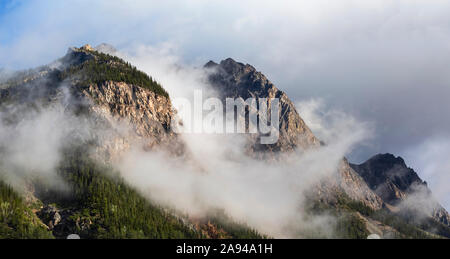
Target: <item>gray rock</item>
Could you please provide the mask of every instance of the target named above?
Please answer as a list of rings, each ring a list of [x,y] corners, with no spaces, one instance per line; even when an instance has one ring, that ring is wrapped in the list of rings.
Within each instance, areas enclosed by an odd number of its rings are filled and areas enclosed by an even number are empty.
[[[258,100],[261,98],[278,98],[280,102],[280,136],[277,143],[269,145],[263,145],[259,144],[259,136],[253,136],[252,145],[250,146],[251,152],[262,153],[262,154],[291,151],[298,147],[306,148],[320,145],[320,142],[314,135],[299,115],[294,105],[284,92],[275,87],[262,73],[257,71],[253,66],[237,62],[230,58],[222,61],[218,64],[212,61],[208,62],[204,67],[210,70],[209,81],[216,88],[220,94],[222,99],[229,98],[237,98],[241,97],[245,100],[252,97]],[[268,107],[270,107],[270,101],[268,101]]]
[[[445,225],[450,226],[450,215],[436,200],[432,195],[431,190],[428,188],[427,183],[422,180],[415,171],[407,166],[401,157],[396,157],[391,154],[378,154],[360,165],[351,164],[351,166],[368,184],[371,189],[382,198],[385,203],[394,206],[401,206],[397,209],[406,210],[403,213],[425,214],[426,216],[430,216],[437,221]],[[410,197],[414,198],[408,199]]]
[[[60,223],[62,219],[58,209],[54,206],[52,205],[48,205],[44,207],[36,214],[40,217],[44,224],[45,224],[50,228],[48,229],[52,229]]]
[[[311,131],[300,116],[292,102],[284,92],[280,90],[272,83],[260,72],[250,65],[237,62],[230,58],[222,61],[218,64],[210,60],[204,67],[210,72],[209,77],[209,81],[218,91],[222,99],[227,98],[243,98],[244,100],[251,97],[256,98],[279,98],[281,107],[280,116],[279,140],[275,144],[267,145],[259,144],[259,140],[258,136],[249,137],[249,153],[253,156],[265,159],[274,159],[279,154],[292,152],[297,149],[305,149],[316,148],[323,144]],[[366,205],[374,209],[380,209],[383,203],[380,197],[371,190],[364,181],[349,165],[346,159],[343,159],[337,174],[329,178],[324,180],[321,184],[313,188],[314,197],[324,202],[331,204],[335,203],[339,194],[344,192],[351,198],[362,202]]]

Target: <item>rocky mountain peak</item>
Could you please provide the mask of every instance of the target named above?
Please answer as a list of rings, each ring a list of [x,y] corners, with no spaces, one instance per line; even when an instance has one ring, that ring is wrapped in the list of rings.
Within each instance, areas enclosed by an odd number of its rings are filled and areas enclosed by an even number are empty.
[[[77,65],[94,58],[98,57],[101,53],[105,54],[109,54],[113,56],[117,51],[113,46],[105,43],[103,43],[94,48],[90,44],[86,44],[81,47],[70,47],[66,55],[60,60],[71,65]]]
[[[251,73],[252,72],[256,72],[256,69],[252,66],[248,64],[245,64],[238,62],[231,58],[227,58],[227,59],[220,61],[220,65],[227,73],[235,75]]]
[[[412,168],[409,168],[401,157],[397,157],[391,154],[378,154],[361,164],[357,165],[351,163],[351,166],[365,181],[374,192],[383,199],[384,202],[391,205],[402,206],[402,202],[407,200],[407,203],[411,203],[416,204],[415,207],[428,208],[427,213],[439,222],[448,225],[450,221],[450,216],[446,210],[434,199],[427,185]],[[410,197],[417,197],[412,200],[407,199]]]
[[[231,58],[227,58],[218,64],[210,60],[204,67],[212,69],[208,79],[211,84],[217,91],[222,98],[242,98],[245,100],[249,98],[254,98],[258,100],[261,98],[266,98],[268,103],[268,107],[271,107],[271,98],[278,98],[280,103],[280,136],[277,144],[267,145],[260,145],[256,143],[252,146],[251,150],[257,152],[261,151],[266,152],[292,151],[297,147],[308,148],[313,146],[317,146],[319,142],[299,115],[294,105],[285,93],[276,88],[262,73],[257,71],[252,65],[237,62]]]
[[[252,66],[248,64],[244,64],[229,58],[222,61],[218,64],[212,61],[208,62],[204,67],[211,68],[211,72],[209,76],[209,81],[217,90],[222,98],[241,98],[246,99],[252,97],[256,99],[263,98],[267,98],[268,107],[270,107],[270,98],[279,98],[280,111],[279,137],[275,144],[267,145],[259,144],[257,137],[249,139],[250,147],[250,154],[259,157],[271,159],[277,154],[292,151],[319,147],[321,144],[300,116],[292,102],[284,92],[280,90],[261,73]],[[351,169],[347,161],[343,159],[338,174],[327,180],[317,191],[318,195],[322,201],[332,204],[336,199],[337,190],[344,192],[353,199],[361,201],[368,206],[374,209],[379,209],[382,205],[381,199],[372,191],[358,174]]]
[[[86,44],[82,46],[81,49],[84,50],[89,51],[93,51],[94,49],[90,44]]]
[[[215,62],[211,60],[205,64],[204,67],[205,68],[213,68],[219,65],[220,64],[218,64]]]
[[[379,192],[379,195],[385,197],[385,201],[389,203],[395,203],[403,197],[402,193],[408,192],[413,185],[424,185],[424,183],[413,169],[407,167],[404,160],[400,157],[396,157],[391,154],[378,154],[363,163],[359,165],[351,165],[366,181],[371,188]],[[390,189],[394,192],[389,192],[385,190],[386,188]]]
[[[204,67],[212,69],[215,72],[210,75],[210,80],[220,91],[226,97],[238,96],[245,98],[260,96],[262,98],[266,98],[270,91],[272,93],[279,92],[275,87],[262,73],[257,71],[252,65],[237,62],[231,58],[224,59],[218,64],[212,61],[208,62]]]
[[[129,124],[132,131],[123,136],[121,132],[114,132],[118,135],[106,141],[100,147],[108,156],[116,154],[130,146],[133,141],[140,143],[146,148],[158,147],[168,143],[172,146],[178,145],[178,139],[172,131],[170,125],[174,110],[167,92],[151,77],[118,57],[100,52],[94,49],[89,44],[79,48],[73,47],[69,49],[66,55],[56,61],[58,65],[53,68],[46,67],[45,71],[38,70],[25,78],[18,78],[4,89],[0,88],[0,106],[7,101],[26,104],[32,108],[33,105],[61,104],[70,112],[77,112],[82,110],[96,121],[104,121],[104,125],[113,124],[117,121]],[[103,136],[98,136],[99,140]]]
[[[373,164],[377,164],[382,165],[386,167],[393,167],[396,165],[398,165],[406,168],[407,167],[405,162],[403,158],[399,156],[397,157],[392,154],[388,153],[384,154],[378,154],[369,159],[368,162],[372,163]]]
[[[87,44],[84,45],[80,47],[70,47],[68,50],[67,54],[74,53],[79,53],[92,54],[93,51],[95,51],[93,47],[91,45]]]
[[[95,56],[93,52],[92,53],[93,49],[89,46],[91,45],[86,46],[86,45],[80,48],[74,47],[69,48],[66,55],[59,59],[59,60],[63,66],[64,67],[75,66],[95,58]]]

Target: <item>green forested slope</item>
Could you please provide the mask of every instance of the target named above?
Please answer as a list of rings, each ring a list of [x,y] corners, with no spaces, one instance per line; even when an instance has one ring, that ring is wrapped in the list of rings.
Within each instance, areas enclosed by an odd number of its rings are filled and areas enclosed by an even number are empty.
[[[53,238],[52,234],[47,229],[27,206],[22,197],[9,186],[1,181],[0,182],[0,238]]]
[[[125,61],[115,56],[95,51],[87,51],[94,57],[78,64],[70,66],[59,73],[58,78],[62,81],[68,78],[79,78],[85,84],[92,84],[90,83],[99,84],[108,81],[123,82],[136,85],[150,90],[159,95],[167,97],[169,96],[165,89],[151,77]]]
[[[231,219],[217,218],[211,218],[208,223],[221,235],[209,236],[203,229],[203,225],[199,228],[195,228],[193,224],[187,224],[161,207],[153,204],[146,199],[135,190],[124,183],[114,170],[107,166],[96,163],[79,149],[73,149],[66,153],[65,158],[59,169],[59,173],[71,189],[66,192],[56,191],[48,188],[44,183],[35,183],[36,189],[35,195],[45,204],[49,204],[57,209],[63,219],[49,232],[46,228],[25,204],[20,196],[10,187],[4,184],[0,185],[1,202],[2,210],[0,236],[4,238],[64,238],[73,233],[78,234],[83,238],[95,239],[100,238],[197,238],[264,238],[260,234],[244,225],[234,223]],[[50,221],[49,215],[37,212],[45,224]]]

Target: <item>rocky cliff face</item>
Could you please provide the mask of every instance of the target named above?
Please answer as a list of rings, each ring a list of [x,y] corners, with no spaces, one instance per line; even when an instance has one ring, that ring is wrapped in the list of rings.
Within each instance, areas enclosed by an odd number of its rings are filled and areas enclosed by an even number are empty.
[[[381,208],[383,204],[382,200],[368,187],[366,182],[351,168],[347,160],[345,158],[341,163],[336,176],[337,180],[337,186],[341,187],[348,196],[352,199],[358,201],[362,201],[366,205],[376,210]]]
[[[319,141],[301,118],[296,110],[294,105],[290,100],[285,93],[276,88],[265,76],[250,65],[245,65],[229,58],[217,64],[211,61],[204,66],[213,71],[209,76],[209,81],[218,91],[222,98],[244,98],[242,99],[253,98],[259,101],[259,98],[267,98],[268,107],[271,108],[270,98],[278,98],[280,102],[280,134],[279,139],[275,144],[265,145],[259,144],[258,138],[254,138],[251,148],[252,152],[282,152],[291,151],[298,147],[307,148],[320,145]]]
[[[417,185],[425,185],[425,184],[412,169],[407,167],[403,159],[399,157],[396,157],[390,154],[382,154],[372,157],[367,161],[360,165],[351,165],[353,169],[361,175],[372,190],[373,190],[386,202],[390,204],[395,204],[405,199],[408,193],[412,191],[410,186]]]
[[[396,157],[391,154],[380,154],[371,158],[365,162],[359,165],[351,164],[351,167],[362,177],[372,190],[388,204],[397,207],[417,210],[419,208],[424,212],[438,221],[448,226],[450,221],[450,216],[446,210],[433,198],[431,192],[427,186],[426,182],[422,181],[415,171],[407,166],[401,157]]]
[[[82,90],[82,94],[93,103],[96,103],[89,108],[95,116],[102,118],[112,124],[124,122],[132,131],[125,134],[118,134],[113,140],[108,142],[103,146],[109,157],[115,157],[132,145],[143,145],[145,149],[160,148],[165,148],[174,153],[179,154],[183,152],[184,147],[178,139],[176,134],[171,130],[171,122],[174,112],[169,98],[158,95],[151,91],[138,86],[121,82],[107,81],[101,84],[92,84]]]
[[[290,152],[296,149],[306,149],[319,147],[322,143],[314,135],[300,116],[292,102],[283,91],[281,91],[260,72],[250,65],[237,62],[230,58],[222,61],[218,64],[212,61],[208,62],[205,66],[206,69],[210,70],[209,81],[219,93],[221,98],[237,98],[241,97],[245,100],[252,97],[258,100],[260,98],[278,98],[280,103],[280,113],[279,140],[274,144],[267,145],[259,144],[258,138],[250,138],[250,152],[257,155],[261,152],[266,155],[262,158],[267,158],[267,154],[274,155],[285,152]],[[340,166],[337,174],[328,179],[324,179],[323,183],[315,188],[315,192],[321,201],[331,204],[337,203],[337,195],[342,192],[347,194],[351,198],[362,202],[373,209],[380,209],[382,206],[382,201],[367,185],[364,181],[349,165],[347,160],[343,159]]]
[[[174,110],[168,96],[156,92],[139,84],[132,83],[134,79],[116,80],[128,72],[130,77],[139,72],[120,59],[97,52],[91,46],[87,45],[80,48],[70,48],[66,55],[49,66],[45,66],[17,77],[4,89],[0,90],[1,103],[0,108],[6,111],[9,103],[25,103],[29,108],[60,104],[70,113],[87,112],[89,117],[94,121],[96,127],[101,125],[100,133],[97,139],[102,142],[97,148],[108,158],[114,158],[122,152],[134,145],[141,145],[147,149],[158,147],[166,148],[175,153],[183,152],[183,146],[171,129],[171,120],[174,115]],[[89,69],[90,76],[101,80],[84,79],[87,69]]]
[[[182,153],[185,147],[171,128],[171,121],[175,112],[167,93],[149,77],[119,58],[95,51],[92,47],[87,45],[80,48],[70,48],[66,55],[52,64],[28,71],[19,73],[6,82],[0,82],[0,123],[18,125],[21,119],[51,111],[55,108],[64,115],[57,122],[64,130],[66,122],[70,127],[69,132],[64,132],[64,141],[61,155],[68,159],[65,155],[66,147],[72,151],[79,148],[82,152],[107,161],[114,161],[125,151],[135,147],[139,149],[164,149],[176,154]],[[54,193],[30,179],[26,179],[30,187],[26,187],[26,200],[34,200],[41,208],[32,210],[55,238],[65,238],[70,233],[94,233],[93,226],[99,227],[98,216],[81,216],[80,210],[92,212],[76,203],[59,203],[62,195],[58,192]],[[88,162],[81,164],[75,164],[87,172]],[[64,160],[60,162],[65,168],[73,163]],[[81,124],[79,128],[71,122],[74,117]],[[4,180],[2,168],[0,168],[0,183]],[[70,173],[76,175],[82,170],[74,169]],[[72,177],[64,176],[66,181],[71,183]],[[85,177],[93,177],[94,173],[90,167],[91,172]],[[136,197],[136,193],[129,192],[127,194]],[[58,208],[48,203],[58,203]],[[62,174],[58,168],[58,177]],[[137,218],[140,212],[134,212]]]

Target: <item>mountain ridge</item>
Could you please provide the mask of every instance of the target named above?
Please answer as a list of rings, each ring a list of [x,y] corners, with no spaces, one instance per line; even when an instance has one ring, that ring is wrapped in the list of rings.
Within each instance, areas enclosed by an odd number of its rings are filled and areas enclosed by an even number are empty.
[[[212,61],[208,62],[204,67],[215,70],[209,76],[209,80],[214,87],[218,90],[222,98],[240,98],[246,99],[252,97],[257,99],[262,98],[268,98],[268,107],[270,107],[270,98],[279,98],[281,110],[280,113],[279,138],[277,143],[269,145],[258,144],[258,138],[251,139],[252,144],[251,151],[256,153],[261,151],[266,154],[288,153],[298,149],[305,149],[318,148],[323,144],[312,132],[300,116],[295,106],[285,93],[279,89],[266,78],[262,73],[257,71],[253,66],[237,62],[231,58],[227,58],[218,64]],[[346,159],[343,159],[339,166],[339,173],[327,179],[316,191],[323,201],[335,204],[336,200],[335,194],[337,189],[346,193],[352,198],[362,200],[365,204],[374,209],[378,209],[382,207],[381,199],[371,191],[358,175],[350,168]]]
[[[16,208],[30,214],[28,207],[32,207],[34,216],[44,228],[39,236],[65,238],[68,234],[77,233],[83,238],[202,238],[211,236],[225,238],[262,238],[263,236],[246,226],[221,217],[207,222],[199,221],[194,224],[166,209],[154,204],[132,187],[124,182],[108,164],[98,163],[98,161],[112,162],[123,152],[132,148],[167,150],[176,156],[184,151],[182,142],[171,129],[171,122],[174,112],[169,96],[161,86],[149,76],[117,57],[97,51],[88,44],[80,48],[69,48],[67,54],[53,63],[22,74],[0,90],[0,109],[2,122],[14,127],[22,122],[23,113],[38,113],[54,106],[62,110],[65,115],[84,119],[82,123],[89,123],[94,130],[78,139],[77,136],[84,133],[70,132],[75,141],[61,149],[63,158],[56,168],[57,174],[53,177],[61,177],[71,189],[70,193],[59,192],[40,182],[34,182],[33,178],[27,179],[26,204]],[[0,237],[13,238],[17,236],[31,239],[34,235],[23,230],[22,226],[33,226],[28,220],[15,218],[9,215],[0,222]],[[23,203],[22,199],[8,200],[8,196],[0,196],[2,205],[9,207],[12,202]],[[0,183],[4,178],[7,168],[0,168]],[[11,190],[10,186],[5,187],[1,185],[0,192]]]
[[[426,182],[421,179],[415,171],[407,166],[403,158],[388,154],[379,154],[374,156],[363,163],[358,165],[354,164],[350,164],[353,169],[367,182],[370,188],[382,198],[384,202],[392,206],[401,206],[403,202],[416,193],[420,193],[421,198],[429,204],[421,204],[417,202],[418,206],[425,208],[430,207],[425,213],[429,215],[439,222],[450,227],[450,215],[443,206],[439,204],[433,196]],[[416,203],[413,201],[407,201],[411,203]]]
[[[106,128],[111,132],[111,136],[94,136],[93,145],[100,156],[112,161],[125,150],[138,146],[142,146],[145,150],[156,149],[167,149],[177,156],[185,154],[183,141],[173,132],[170,123],[176,112],[172,106],[170,98],[164,88],[152,78],[118,57],[100,52],[99,49],[86,45],[80,48],[70,48],[67,54],[52,65],[44,66],[24,74],[9,82],[6,88],[0,88],[0,111],[14,113],[7,104],[25,103],[28,109],[34,109],[37,104],[61,103],[66,110],[80,116],[87,114],[94,117],[96,126]],[[237,237],[241,236],[262,237],[258,233],[241,226],[221,224],[217,221],[198,224],[181,219],[144,204],[142,198],[122,182],[106,178],[96,173],[109,170],[92,164],[89,158],[84,157],[86,151],[82,149],[77,157],[71,154],[70,163],[61,169],[68,176],[72,171],[77,173],[69,178],[81,195],[78,199],[87,207],[92,206],[92,211],[85,211],[77,207],[63,208],[52,207],[48,204],[41,204],[37,214],[53,232],[56,225],[61,224],[57,229],[64,229],[56,234],[59,238],[65,235],[67,230],[78,231],[86,237],[140,237],[151,236],[164,237],[161,233],[153,233],[155,228],[159,231],[167,225],[171,228],[170,237],[199,237],[203,234],[210,237]],[[205,64],[205,69],[210,70],[208,80],[223,98],[279,98],[281,107],[280,139],[277,143],[268,145],[258,144],[259,136],[249,136],[248,151],[260,159],[267,159],[281,153],[288,154],[297,150],[305,150],[319,148],[324,145],[313,133],[300,116],[291,100],[254,67],[229,58],[217,63],[211,61]],[[372,182],[358,166],[351,164],[343,157],[336,173],[313,188],[311,196],[323,205],[329,206],[340,213],[350,213],[353,224],[360,228],[363,221],[366,226],[380,223],[385,231],[403,229],[397,226],[391,227],[378,216],[375,221],[372,217],[373,213],[384,212],[390,200],[377,192]],[[113,214],[116,209],[113,204],[100,202],[103,198],[112,199],[126,208],[126,196],[122,199],[105,192],[108,191],[130,194],[140,209],[144,208],[147,217],[153,215],[159,220],[165,217],[169,218],[169,223],[156,221],[150,224],[157,224],[154,229],[147,227],[141,233],[139,224],[129,219],[130,215],[122,211],[120,215]],[[127,222],[132,231],[123,233],[113,225],[114,221],[109,218],[106,222],[101,218],[116,216]],[[123,132],[118,129],[116,123],[124,123],[131,126],[131,131]],[[449,215],[440,210],[434,217],[440,222]],[[95,203],[88,197],[82,195],[83,190],[95,197]],[[65,97],[66,90],[72,95],[73,99],[67,101]],[[89,190],[100,186],[108,186],[105,190]],[[396,160],[401,166],[406,167],[403,160]],[[111,230],[113,234],[107,235],[103,230]],[[359,237],[366,235],[366,230],[359,233]],[[413,233],[420,232],[415,224]],[[138,222],[149,222],[145,218]],[[401,184],[396,187],[403,191]],[[272,104],[268,101],[268,108]]]
[[[213,71],[209,76],[209,81],[219,92],[222,98],[259,98],[280,98],[282,107],[281,114],[290,114],[286,116],[281,116],[280,135],[280,141],[275,145],[281,145],[281,148],[270,148],[270,145],[260,145],[258,149],[253,148],[252,151],[261,150],[277,153],[289,152],[298,148],[314,148],[324,144],[314,135],[299,115],[295,107],[284,92],[279,90],[260,72],[250,65],[238,62],[231,58],[227,58],[218,63],[210,61],[203,66],[207,69]],[[349,163],[344,157],[339,166],[338,173],[326,179],[322,183],[315,187],[315,195],[321,202],[335,206],[340,203],[340,196],[343,194],[354,200],[360,201],[372,210],[383,210],[387,208],[392,208],[392,200],[386,196],[391,195],[388,189],[378,192],[372,178],[379,179],[372,172],[367,175],[362,172],[358,166]],[[383,161],[391,163],[391,169],[393,173],[400,174],[406,172],[410,180],[397,185],[401,191],[397,193],[405,200],[410,193],[405,192],[413,183],[427,186],[412,169],[408,168],[402,158],[391,155],[378,155],[367,161],[379,158]],[[426,217],[430,216],[438,222],[448,226],[449,214],[442,206],[434,201],[433,210]],[[305,142],[296,142],[295,136],[307,136],[302,138]],[[399,164],[400,168],[393,168],[392,164]],[[431,193],[428,187],[427,191]],[[365,219],[368,223],[370,220]]]

